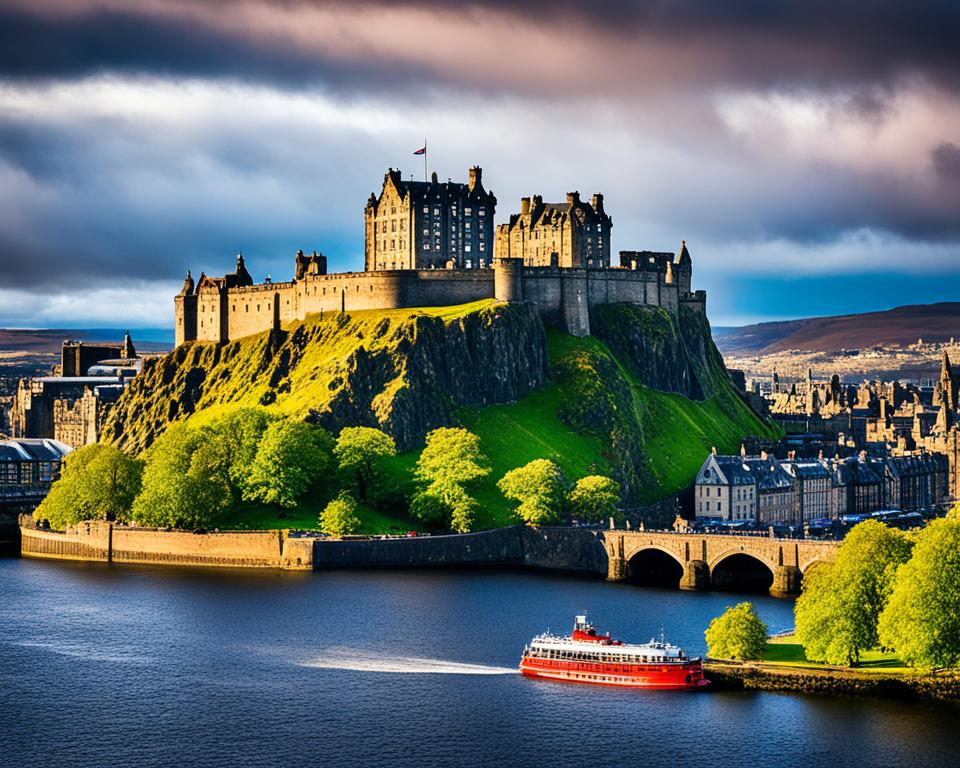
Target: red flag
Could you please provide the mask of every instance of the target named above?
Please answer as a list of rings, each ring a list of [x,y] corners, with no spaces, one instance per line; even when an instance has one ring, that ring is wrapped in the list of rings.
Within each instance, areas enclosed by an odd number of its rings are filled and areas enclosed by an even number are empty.
[[[427,150],[426,146],[423,146],[423,147],[417,150],[412,154],[416,155],[425,155]]]

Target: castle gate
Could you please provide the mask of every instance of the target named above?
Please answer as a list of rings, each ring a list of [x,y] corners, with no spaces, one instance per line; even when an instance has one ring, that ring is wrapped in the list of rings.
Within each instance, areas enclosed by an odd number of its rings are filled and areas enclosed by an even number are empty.
[[[745,588],[768,587],[772,595],[799,595],[802,576],[814,563],[833,560],[839,542],[769,538],[765,536],[607,530],[603,535],[608,557],[608,579],[616,581],[638,580],[646,583],[671,584],[683,589],[696,590],[727,587]]]

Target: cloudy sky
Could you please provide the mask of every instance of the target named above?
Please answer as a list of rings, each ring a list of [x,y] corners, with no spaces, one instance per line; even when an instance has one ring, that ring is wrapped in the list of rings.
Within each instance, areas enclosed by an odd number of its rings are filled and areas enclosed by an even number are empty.
[[[469,165],[482,165],[485,185],[499,197],[497,221],[505,220],[526,193],[560,201],[566,191],[604,192],[617,249],[674,250],[685,237],[694,257],[694,286],[708,289],[710,319],[720,325],[960,299],[960,2],[711,0],[627,1],[281,0],[0,0],[0,326],[170,326],[173,296],[187,268],[222,275],[241,249],[255,278],[289,279],[296,248],[327,253],[333,270],[362,269],[362,208],[389,166],[422,175],[422,164],[412,153],[428,138],[431,170],[464,182]]]

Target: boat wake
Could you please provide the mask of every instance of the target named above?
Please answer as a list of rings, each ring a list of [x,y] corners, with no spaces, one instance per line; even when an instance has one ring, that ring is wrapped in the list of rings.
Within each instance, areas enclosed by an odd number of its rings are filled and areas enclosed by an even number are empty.
[[[497,675],[516,674],[517,670],[513,668],[450,661],[446,660],[411,657],[391,657],[376,655],[339,654],[333,653],[298,662],[299,666],[318,669],[328,669],[393,674],[442,674],[465,675]]]

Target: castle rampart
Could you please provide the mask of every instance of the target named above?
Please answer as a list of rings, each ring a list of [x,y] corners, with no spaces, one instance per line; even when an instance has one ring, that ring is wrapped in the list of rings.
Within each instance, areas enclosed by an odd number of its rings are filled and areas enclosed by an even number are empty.
[[[175,300],[178,344],[192,340],[221,343],[280,327],[311,315],[331,312],[449,306],[485,299],[532,302],[546,319],[575,335],[589,335],[589,307],[599,304],[626,303],[664,308],[675,315],[682,301],[700,312],[705,310],[705,294],[685,292],[678,278],[683,272],[671,269],[671,262],[635,263],[631,266],[599,269],[523,266],[518,259],[496,260],[492,269],[440,269],[394,270],[329,274],[308,273],[290,282],[241,285],[230,285],[230,275],[220,278],[201,277],[194,292],[190,279]]]

